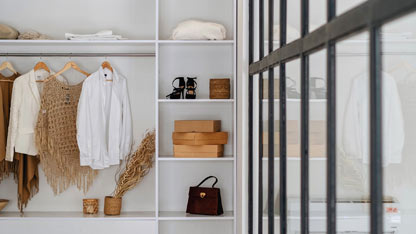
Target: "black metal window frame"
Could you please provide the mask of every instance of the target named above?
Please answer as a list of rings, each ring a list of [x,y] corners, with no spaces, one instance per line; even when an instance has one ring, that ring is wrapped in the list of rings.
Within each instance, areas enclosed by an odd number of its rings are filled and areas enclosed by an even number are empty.
[[[286,63],[294,59],[301,58],[301,180],[301,234],[309,234],[309,141],[308,137],[309,133],[309,55],[318,50],[326,48],[327,52],[327,222],[327,233],[336,234],[336,43],[347,36],[367,29],[370,34],[369,44],[370,74],[370,157],[371,234],[382,234],[383,230],[382,195],[383,190],[382,169],[382,126],[381,122],[382,94],[382,82],[381,78],[382,62],[380,29],[382,25],[387,22],[416,10],[416,0],[369,0],[337,17],[336,12],[336,0],[327,0],[327,23],[309,34],[309,0],[301,0],[301,38],[286,45],[287,4],[287,0],[280,0],[280,48],[273,50],[273,34],[274,14],[273,10],[274,0],[268,0],[269,7],[268,14],[269,54],[264,57],[264,0],[249,0],[249,70],[248,85],[249,89],[248,112],[248,212],[248,233],[253,234],[254,211],[253,171],[253,157],[258,153],[259,160],[258,201],[258,233],[263,234],[262,194],[263,190],[263,172],[262,168],[263,142],[263,72],[268,72],[268,134],[268,211],[268,234],[274,234],[274,212],[274,140],[274,123],[274,67],[279,66],[280,87],[279,91],[280,163],[280,234],[287,234],[287,210],[286,181],[287,165],[286,142]],[[253,82],[255,74],[259,74],[259,120],[258,124],[259,134],[259,151],[253,152],[253,120],[254,116],[253,109]],[[254,62],[254,32],[255,26],[254,1],[259,1],[259,60]]]

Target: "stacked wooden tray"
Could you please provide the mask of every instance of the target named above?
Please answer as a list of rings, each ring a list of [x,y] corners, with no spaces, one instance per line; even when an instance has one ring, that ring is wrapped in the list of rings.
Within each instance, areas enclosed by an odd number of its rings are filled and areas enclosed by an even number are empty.
[[[223,157],[224,145],[227,144],[228,138],[228,132],[221,132],[221,120],[175,120],[175,128],[173,134],[172,134],[174,157],[189,158],[202,158]]]

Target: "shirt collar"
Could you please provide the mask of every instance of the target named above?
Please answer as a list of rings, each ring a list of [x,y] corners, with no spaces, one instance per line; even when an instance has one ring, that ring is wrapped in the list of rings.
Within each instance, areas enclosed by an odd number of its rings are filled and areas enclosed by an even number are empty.
[[[99,71],[99,79],[105,81],[103,80],[109,79],[114,81],[112,82],[118,82],[119,80],[119,78],[116,70],[113,67],[113,72],[106,68],[105,69],[100,66]]]

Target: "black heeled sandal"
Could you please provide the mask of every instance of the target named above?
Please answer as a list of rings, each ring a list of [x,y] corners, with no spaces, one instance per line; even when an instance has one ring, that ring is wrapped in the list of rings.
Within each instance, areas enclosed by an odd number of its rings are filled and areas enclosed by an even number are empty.
[[[181,97],[184,98],[185,82],[185,81],[184,77],[176,77],[172,82],[173,92],[165,97],[168,99],[181,99]],[[174,83],[177,79],[179,82],[179,87],[175,87],[174,84]]]
[[[196,95],[197,83],[195,80],[198,78],[196,77],[187,77],[186,88],[186,99],[196,99]]]
[[[167,99],[181,99],[182,89],[178,88],[174,88],[173,92],[166,96]]]

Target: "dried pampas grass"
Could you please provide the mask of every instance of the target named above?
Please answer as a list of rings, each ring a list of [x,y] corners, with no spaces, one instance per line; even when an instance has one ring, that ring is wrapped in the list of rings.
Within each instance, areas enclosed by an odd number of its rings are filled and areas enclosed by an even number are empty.
[[[153,161],[155,150],[155,131],[153,130],[146,133],[144,138],[141,143],[138,149],[133,153],[128,156],[125,160],[125,167],[123,171],[119,171],[119,177],[116,188],[114,192],[114,198],[121,198],[127,191],[131,189],[138,184],[149,171],[153,165]]]

